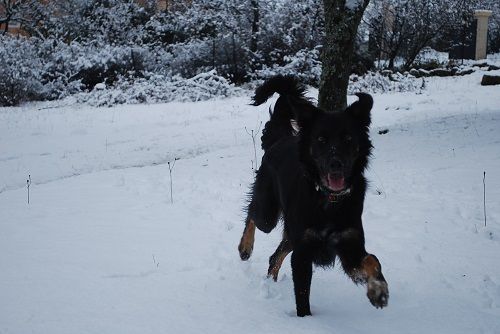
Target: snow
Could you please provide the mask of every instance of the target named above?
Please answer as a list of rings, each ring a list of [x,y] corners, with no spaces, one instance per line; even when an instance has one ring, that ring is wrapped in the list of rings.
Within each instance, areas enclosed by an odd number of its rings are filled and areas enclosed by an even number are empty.
[[[365,204],[364,222],[367,249],[379,257],[390,289],[389,307],[380,311],[370,306],[363,287],[353,285],[338,267],[332,270],[316,269],[313,277],[311,301],[313,317],[296,318],[289,259],[285,261],[276,284],[265,277],[269,258],[280,240],[279,228],[269,235],[257,232],[253,257],[247,262],[241,262],[236,249],[243,227],[243,211],[248,187],[252,180],[253,144],[245,129],[257,129],[268,117],[267,106],[249,107],[249,95],[209,101],[144,105],[125,105],[107,108],[61,102],[34,103],[15,108],[0,108],[0,333],[277,333],[296,332],[321,333],[500,333],[500,269],[498,265],[500,246],[500,123],[499,86],[480,87],[481,70],[464,77],[426,78],[426,90],[375,95],[372,132],[375,151],[367,177],[371,181]],[[180,157],[173,170],[173,205],[170,198],[169,161]],[[486,228],[483,213],[483,171],[486,171]],[[30,205],[27,201],[26,180],[31,174]],[[381,129],[389,129],[388,134],[378,135]]]

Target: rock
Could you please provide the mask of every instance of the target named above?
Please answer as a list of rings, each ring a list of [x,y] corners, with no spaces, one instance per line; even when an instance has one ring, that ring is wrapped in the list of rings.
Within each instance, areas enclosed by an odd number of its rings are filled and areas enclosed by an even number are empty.
[[[430,76],[436,76],[443,77],[452,76],[453,74],[452,70],[447,69],[443,68],[438,68],[430,71]]]
[[[426,77],[424,76],[429,76],[430,74],[430,72],[426,70],[422,69],[418,69],[419,73],[422,78],[422,76]]]
[[[490,75],[483,75],[483,77],[481,83],[482,86],[495,85],[500,85],[500,76]]]
[[[414,68],[413,68],[408,72],[412,75],[417,78],[421,77],[422,76],[418,70]]]
[[[474,69],[468,68],[470,69],[465,69],[457,71],[456,75],[458,76],[462,76],[474,73]]]
[[[473,66],[475,67],[486,68],[490,65],[486,62],[479,62],[477,64],[476,62]]]

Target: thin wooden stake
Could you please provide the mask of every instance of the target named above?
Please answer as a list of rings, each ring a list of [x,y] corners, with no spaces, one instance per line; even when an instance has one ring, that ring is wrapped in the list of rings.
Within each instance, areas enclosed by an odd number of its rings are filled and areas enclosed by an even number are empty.
[[[173,187],[172,172],[174,168],[175,164],[176,161],[180,159],[178,158],[174,158],[173,162],[168,162],[169,173],[170,177],[170,190],[171,200],[171,204],[173,204]]]
[[[485,228],[487,223],[486,213],[485,196],[485,177],[486,173],[484,170],[483,175],[483,206],[484,218],[484,222]]]
[[[30,202],[30,189],[31,181],[31,177],[29,174],[29,178],[27,180],[27,201],[29,205]]]

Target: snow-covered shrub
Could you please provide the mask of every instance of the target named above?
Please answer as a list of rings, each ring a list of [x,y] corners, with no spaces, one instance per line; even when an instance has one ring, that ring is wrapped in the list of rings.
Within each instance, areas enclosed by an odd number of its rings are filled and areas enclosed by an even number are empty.
[[[37,44],[38,52],[38,56],[42,63],[42,81],[46,90],[46,98],[50,100],[57,99],[79,92],[82,87],[81,81],[77,78],[78,68],[75,64],[75,59],[77,54],[78,44],[69,45],[58,40],[53,39],[49,39],[42,41],[32,39],[31,42]]]
[[[172,76],[175,69],[173,66],[174,62],[174,57],[171,51],[163,46],[159,45],[151,45],[147,47],[145,46],[141,47],[141,55],[144,67],[144,71],[161,75]]]
[[[103,83],[111,87],[119,78],[122,82],[126,79],[130,80],[143,77],[145,73],[154,73],[162,75],[171,76],[172,55],[167,51],[159,47],[153,48],[138,46],[129,46],[111,45],[97,41],[86,43],[80,43],[76,42],[66,43],[58,39],[50,38],[44,40],[36,38],[19,38],[6,35],[0,37],[0,85],[2,94],[1,105],[14,105],[22,101],[35,100],[49,100],[62,98],[79,92],[83,90],[92,90],[96,84]]]
[[[172,87],[172,93],[173,97],[178,96],[181,100],[188,101],[195,101],[206,100],[215,97],[228,97],[236,94],[240,91],[225,78],[217,74],[218,73],[214,70],[208,72],[199,74],[189,79],[184,79],[176,76],[171,83]]]
[[[253,79],[265,79],[278,74],[285,75],[293,75],[298,77],[304,83],[318,87],[321,73],[321,63],[319,57],[319,53],[318,49],[309,50],[304,49],[298,51],[294,56],[285,56],[284,58],[285,64],[281,66],[277,64],[270,66],[264,65],[262,69],[255,72]]]
[[[263,65],[262,69],[257,70],[249,77],[253,80],[260,80],[265,79],[277,74],[286,75],[290,74],[298,77],[301,81],[314,87],[318,87],[321,75],[322,66],[320,58],[320,47],[312,49],[303,49],[292,55],[283,57],[284,65],[274,64],[270,66],[266,65]],[[355,53],[352,66],[352,73],[363,74],[375,66],[372,61],[360,54]]]
[[[45,94],[44,88],[42,82],[42,72],[41,74],[42,63],[37,54],[37,48],[33,44],[25,42],[25,39],[10,38],[0,35],[0,45],[3,45],[0,49],[0,106],[9,106],[16,105],[20,102],[37,99],[43,99]]]
[[[405,75],[397,72],[384,75],[378,72],[369,72],[363,76],[351,75],[349,82],[348,91],[349,94],[353,94],[359,92],[377,93],[398,92],[417,91],[421,89],[422,85],[422,79],[418,79],[410,75]]]
[[[260,11],[260,31],[258,37],[258,51],[262,64],[268,67],[276,65],[281,66],[291,61],[285,57],[293,57],[304,49],[312,51],[323,42],[324,28],[324,18],[323,7],[321,1],[317,0],[291,1],[293,0],[276,0],[274,1],[259,1]]]
[[[195,0],[188,6],[183,6],[167,11],[162,11],[155,14],[150,19],[144,26],[142,37],[143,43],[150,44],[154,44],[171,45],[179,43],[184,44],[192,40],[202,40],[216,37],[222,30],[223,25],[227,26],[233,18],[228,17],[224,7],[224,3],[220,1],[203,1]]]
[[[206,72],[213,68],[212,42],[206,40],[192,40],[185,43],[178,43],[170,47],[171,57],[169,67],[171,68],[173,75],[179,75],[183,77],[192,77],[200,73]]]
[[[248,12],[248,0],[223,1],[217,0],[193,0],[189,6],[175,5],[168,11],[157,13],[144,25],[143,43],[155,47],[163,46],[171,56],[168,66],[172,75],[180,75],[187,78],[214,69],[221,75],[236,83],[247,80],[250,60],[249,54],[250,26]]]
[[[146,75],[146,77],[133,80],[122,78],[117,82],[115,86],[104,89],[103,85],[96,86],[96,88],[90,92],[77,94],[76,98],[78,102],[85,103],[96,106],[111,106],[119,104],[157,103],[161,102],[182,101],[200,101],[210,99],[216,97],[227,97],[239,94],[241,90],[233,85],[227,79],[217,74],[214,70],[209,72],[201,73],[191,78],[187,79],[177,76],[170,78],[163,75]]]
[[[144,61],[144,54],[146,51],[139,47],[100,45],[91,44],[77,48],[78,53],[72,64],[77,71],[76,78],[80,80],[86,89],[91,90],[97,84],[103,82],[111,86],[120,76],[131,77],[141,77],[145,68]]]
[[[141,44],[143,34],[143,27],[153,14],[153,9],[151,1],[144,1],[145,6],[140,6],[136,1],[110,0],[91,0],[87,1],[75,0],[65,0],[63,1],[47,1],[46,7],[51,7],[52,13],[57,11],[57,15],[50,15],[43,21],[43,31],[45,37],[53,37],[66,42],[78,41],[85,44],[91,41],[99,41],[104,44],[124,45]]]

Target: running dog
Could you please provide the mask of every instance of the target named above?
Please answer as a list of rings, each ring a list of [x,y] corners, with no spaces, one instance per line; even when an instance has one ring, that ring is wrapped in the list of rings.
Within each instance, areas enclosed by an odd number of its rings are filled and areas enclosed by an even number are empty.
[[[269,260],[268,275],[276,281],[282,262],[290,252],[297,315],[301,317],[311,315],[309,298],[313,264],[325,267],[333,266],[338,256],[346,274],[357,284],[366,284],[368,300],[378,309],[387,306],[389,295],[387,283],[384,278],[379,260],[365,250],[362,214],[367,183],[364,174],[371,152],[372,146],[369,136],[370,114],[373,104],[372,96],[364,93],[357,94],[359,99],[342,112],[328,113],[314,106],[305,96],[305,87],[292,76],[275,76],[256,89],[252,104],[258,106],[267,101],[276,92],[279,97],[263,130],[262,147],[265,153],[252,188],[243,235],[238,248],[241,260],[248,260],[252,253],[256,228],[267,234],[276,227],[278,221],[281,217],[284,224],[283,239]]]

